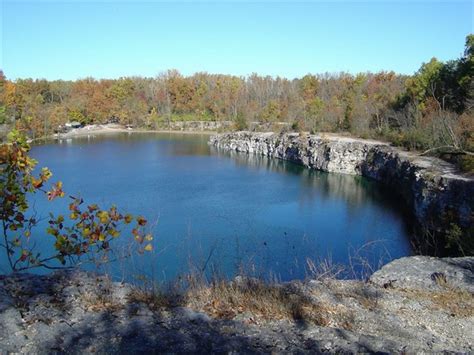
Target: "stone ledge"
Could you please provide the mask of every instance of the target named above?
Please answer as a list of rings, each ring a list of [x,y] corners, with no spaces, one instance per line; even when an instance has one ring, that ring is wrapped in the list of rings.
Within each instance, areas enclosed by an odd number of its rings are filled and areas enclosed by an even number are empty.
[[[270,133],[259,133],[242,131],[215,135],[210,138],[209,144],[219,149],[260,155],[295,162],[310,168],[328,172],[360,175],[379,181],[400,193],[412,210],[414,215],[419,223],[429,229],[436,230],[441,228],[446,216],[455,216],[453,222],[459,225],[467,238],[472,238],[474,199],[474,180],[471,176],[457,173],[453,165],[436,158],[421,156],[392,147],[386,143],[370,140],[358,139],[327,134],[312,135],[293,133],[280,134]]]

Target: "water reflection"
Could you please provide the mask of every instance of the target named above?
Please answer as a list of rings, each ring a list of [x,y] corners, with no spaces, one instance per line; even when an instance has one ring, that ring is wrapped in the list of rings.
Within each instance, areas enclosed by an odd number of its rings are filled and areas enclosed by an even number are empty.
[[[172,143],[168,145],[166,153],[170,155],[211,155],[210,149],[207,143],[209,139],[209,134],[195,134],[171,132],[156,133],[152,132],[115,132],[117,133],[99,134],[93,134],[78,136],[73,138],[55,139],[43,139],[35,141],[34,145],[37,146],[55,144],[73,146],[80,146],[86,144],[94,144],[99,145],[105,142],[118,142],[122,144],[131,145],[149,140]],[[179,142],[179,144],[174,143]]]
[[[265,170],[280,174],[298,175],[301,183],[307,188],[301,190],[298,198],[300,206],[311,205],[314,200],[325,200],[337,198],[346,201],[349,211],[357,211],[359,206],[369,204],[374,204],[382,206],[392,211],[400,216],[401,220],[405,222],[405,231],[409,234],[413,227],[413,216],[409,211],[409,207],[400,196],[397,192],[381,183],[359,176],[353,175],[323,172],[308,168],[291,162],[278,159],[269,158],[265,156],[253,154],[248,154],[232,151],[225,151],[213,147],[211,150],[213,154],[222,157],[227,157],[231,159],[239,166],[257,170]]]

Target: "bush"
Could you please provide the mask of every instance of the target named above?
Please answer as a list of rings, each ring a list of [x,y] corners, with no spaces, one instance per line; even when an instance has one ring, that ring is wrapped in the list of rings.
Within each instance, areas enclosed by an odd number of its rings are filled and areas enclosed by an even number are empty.
[[[294,121],[291,125],[291,129],[294,131],[299,131],[299,123],[298,121]]]
[[[7,121],[6,108],[5,106],[0,106],[0,125],[6,124],[8,120]]]
[[[49,214],[47,233],[54,237],[54,253],[45,256],[35,250],[35,242],[31,241],[33,228],[37,225],[38,221],[35,217],[28,216],[29,203],[27,198],[29,194],[43,193],[49,201],[66,196],[61,181],[57,182],[46,188],[52,174],[48,168],[42,168],[38,176],[33,176],[33,170],[37,162],[28,156],[29,148],[26,139],[17,132],[10,132],[9,137],[9,142],[0,146],[0,211],[4,240],[1,245],[5,250],[9,265],[14,272],[39,267],[43,267],[52,269],[71,266],[86,258],[95,261],[108,261],[108,255],[114,240],[121,234],[120,230],[123,225],[135,222],[132,234],[137,244],[139,253],[153,249],[149,242],[153,236],[144,233],[143,229],[147,221],[142,217],[121,214],[114,205],[104,210],[95,204],[85,206],[82,199],[73,197],[69,207],[69,216]]]
[[[234,124],[234,126],[237,131],[247,130],[248,128],[248,123],[244,115],[239,113],[236,118]]]

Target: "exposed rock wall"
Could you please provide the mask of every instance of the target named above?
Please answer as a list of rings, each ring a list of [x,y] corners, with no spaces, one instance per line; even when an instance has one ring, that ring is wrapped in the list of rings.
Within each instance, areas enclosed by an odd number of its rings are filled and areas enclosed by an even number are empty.
[[[11,126],[7,124],[0,124],[0,143],[1,143],[7,140],[7,135],[11,128]]]
[[[229,130],[235,125],[235,121],[171,121],[169,122],[163,122],[160,128],[165,130],[198,131],[208,131]],[[248,122],[249,130],[254,131],[268,131],[273,129],[279,130],[290,125],[286,122],[274,122],[270,123],[254,122]]]
[[[168,123],[163,123],[163,129],[175,130],[182,131],[216,131],[220,129],[230,129],[233,123],[232,121],[172,121]]]
[[[257,154],[292,161],[317,170],[340,173],[360,175],[377,180],[398,191],[412,209],[417,220],[424,226],[430,229],[440,229],[453,221],[461,227],[466,238],[472,238],[474,202],[474,178],[456,173],[452,165],[436,158],[420,156],[394,148],[382,142],[329,135],[312,135],[293,133],[282,134],[268,133],[234,132],[212,136],[209,143],[220,149]]]

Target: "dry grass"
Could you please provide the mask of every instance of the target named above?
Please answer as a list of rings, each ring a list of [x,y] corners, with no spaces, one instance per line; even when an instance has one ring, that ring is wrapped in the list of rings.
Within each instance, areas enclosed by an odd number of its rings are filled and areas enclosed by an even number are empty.
[[[367,310],[372,311],[376,310],[378,307],[378,299],[372,295],[365,292],[361,285],[361,289],[355,289],[351,291],[344,291],[334,290],[334,295],[342,299],[351,299],[358,303],[361,307]]]
[[[158,288],[134,288],[128,296],[128,302],[133,303],[145,303],[152,310],[157,310],[169,308],[177,305],[180,298],[180,296],[165,292]]]
[[[336,306],[323,303],[315,303],[308,297],[294,290],[281,285],[267,284],[257,280],[247,279],[240,282],[232,282],[218,281],[208,285],[200,285],[189,290],[186,296],[186,306],[206,313],[216,318],[232,319],[241,314],[247,315],[249,320],[254,323],[258,323],[262,321],[279,320],[301,321],[322,326],[338,326],[346,329],[350,327],[349,317],[340,317],[347,314]]]
[[[314,280],[335,280],[339,275],[344,273],[345,269],[343,265],[334,264],[330,257],[325,259],[322,259],[317,262],[310,258],[307,258],[306,261],[307,271],[308,277]]]
[[[438,310],[446,312],[455,317],[474,317],[474,295],[467,291],[446,286],[444,290],[440,291],[409,290],[404,290],[403,293],[407,295],[408,298],[423,300],[430,302],[430,308],[434,310]]]
[[[104,291],[98,293],[88,292],[81,294],[81,302],[85,307],[86,311],[98,312],[107,311],[112,312],[123,308],[123,306],[114,300],[112,296],[108,293]]]
[[[111,279],[107,277],[103,277],[105,278],[97,279],[98,283],[96,288],[81,293],[81,303],[87,311],[100,312],[105,311],[112,312],[123,308],[123,305],[118,302],[114,297],[112,291],[113,287]]]
[[[452,291],[439,293],[435,293],[431,295],[431,300],[434,306],[434,307],[448,311],[451,314],[460,317],[474,317],[474,296],[466,291],[454,290]]]

